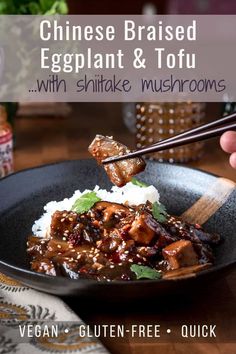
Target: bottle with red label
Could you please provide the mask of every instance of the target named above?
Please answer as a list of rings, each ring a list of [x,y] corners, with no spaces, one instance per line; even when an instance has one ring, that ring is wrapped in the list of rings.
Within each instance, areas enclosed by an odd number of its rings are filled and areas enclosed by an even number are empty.
[[[13,172],[13,137],[12,128],[10,124],[8,123],[7,119],[7,115],[5,107],[2,105],[0,105],[0,178],[4,177]]]

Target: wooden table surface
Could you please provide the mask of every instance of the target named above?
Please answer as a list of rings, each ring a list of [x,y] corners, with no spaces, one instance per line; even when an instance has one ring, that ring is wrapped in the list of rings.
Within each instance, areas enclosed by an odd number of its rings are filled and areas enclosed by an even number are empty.
[[[88,158],[87,146],[96,133],[113,135],[119,140],[132,147],[133,137],[127,130],[122,121],[122,112],[120,104],[108,103],[104,104],[75,104],[71,115],[67,118],[45,117],[20,117],[16,119],[15,126],[16,138],[15,161],[15,171],[43,164],[69,159]],[[124,308],[124,311],[97,307],[96,311],[90,312],[88,307],[84,306],[82,311],[79,304],[72,306],[87,323],[98,323],[102,324],[117,323],[131,324],[136,323],[156,323],[166,321],[174,328],[191,318],[193,323],[203,323],[207,321],[219,324],[221,334],[227,339],[227,331],[234,331],[236,341],[236,272],[233,272],[230,276],[214,285],[211,289],[204,289],[204,293],[198,298],[179,299],[176,303],[174,298],[172,302],[149,307],[142,304],[135,310]],[[127,337],[124,342],[117,339],[105,339],[104,343],[112,353],[117,354],[199,354],[236,354],[236,343],[209,343],[202,343],[198,342],[190,344],[182,343],[162,343],[150,341],[137,342]],[[218,146],[218,141],[213,141],[207,145],[205,156],[200,161],[189,164],[190,165],[236,181],[236,172],[229,166],[227,155],[222,152]]]

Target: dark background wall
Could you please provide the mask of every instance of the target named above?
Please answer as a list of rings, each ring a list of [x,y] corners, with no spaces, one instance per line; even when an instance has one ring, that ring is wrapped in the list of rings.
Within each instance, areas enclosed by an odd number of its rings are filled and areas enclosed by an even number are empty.
[[[141,14],[145,5],[150,4],[152,8],[155,7],[158,14],[166,14],[168,13],[175,14],[236,14],[236,1],[230,0],[118,0],[120,1],[114,0],[68,0],[71,14]]]
[[[158,10],[158,13],[162,13],[162,14],[166,12],[166,6],[169,2],[166,0],[156,0],[152,1],[138,0],[128,0],[124,1],[120,0],[121,1],[111,0],[100,0],[102,1],[94,0],[68,0],[69,5],[70,9],[70,13],[89,14],[141,14],[144,5],[148,3],[154,4]]]

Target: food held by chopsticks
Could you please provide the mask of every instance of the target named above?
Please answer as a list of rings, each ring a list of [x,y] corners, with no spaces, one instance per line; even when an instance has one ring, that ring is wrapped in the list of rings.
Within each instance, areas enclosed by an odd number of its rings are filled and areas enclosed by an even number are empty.
[[[140,157],[131,159],[105,165],[104,168],[112,183],[113,183],[119,187],[123,186],[130,181],[133,176],[143,171],[146,165],[144,160]],[[96,135],[95,139],[93,140],[88,149],[89,151],[99,164],[102,164],[102,161],[107,158],[118,155],[119,156],[129,153],[129,149],[124,145],[116,141],[111,137],[100,135]]]
[[[155,152],[163,151],[168,149],[172,149],[178,147],[212,138],[219,136],[225,132],[231,130],[236,131],[236,113],[230,115],[211,122],[194,128],[183,132],[176,135],[160,141],[153,144],[134,151],[121,154],[113,154],[113,156],[105,158],[102,162],[103,165],[114,163],[118,162],[137,158],[143,155]]]

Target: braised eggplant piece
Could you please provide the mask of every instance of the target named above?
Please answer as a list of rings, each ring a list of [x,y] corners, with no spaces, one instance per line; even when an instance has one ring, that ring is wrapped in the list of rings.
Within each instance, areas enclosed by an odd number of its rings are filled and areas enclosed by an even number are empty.
[[[77,224],[77,214],[73,212],[67,212],[61,213],[60,211],[56,211],[53,215],[53,217],[51,223],[51,236],[52,236],[59,239],[67,236],[67,234],[71,233],[74,228]]]
[[[59,270],[61,275],[67,277],[69,277],[71,279],[79,279],[80,277],[79,273],[74,271],[70,268],[66,262],[61,263],[63,264],[58,265]]]
[[[138,206],[128,206],[123,204],[100,201],[94,204],[88,211],[80,214],[74,211],[56,211],[52,216],[50,232],[49,237],[42,238],[31,236],[28,240],[27,248],[31,261],[31,268],[35,271],[55,276],[60,275],[74,279],[83,278],[108,281],[115,280],[133,280],[141,278],[157,279],[158,277],[171,278],[193,274],[204,269],[212,264],[214,260],[212,248],[220,240],[218,235],[207,233],[198,225],[189,224],[173,216],[167,215],[166,219],[160,222],[154,216],[152,212],[152,206],[149,202]]]
[[[47,275],[50,275],[55,276],[60,274],[57,274],[54,263],[49,259],[47,258],[41,258],[37,259],[36,257],[31,263],[31,269],[36,271],[40,273],[43,273]]]
[[[120,187],[123,186],[131,180],[133,176],[143,171],[146,165],[143,159],[138,157],[105,165],[104,164],[104,168],[108,176],[112,183]],[[99,135],[96,135],[95,139],[93,140],[88,149],[91,154],[97,161],[101,165],[102,161],[107,158],[118,155],[123,155],[129,152],[129,149],[124,145],[116,141],[111,137]]]

